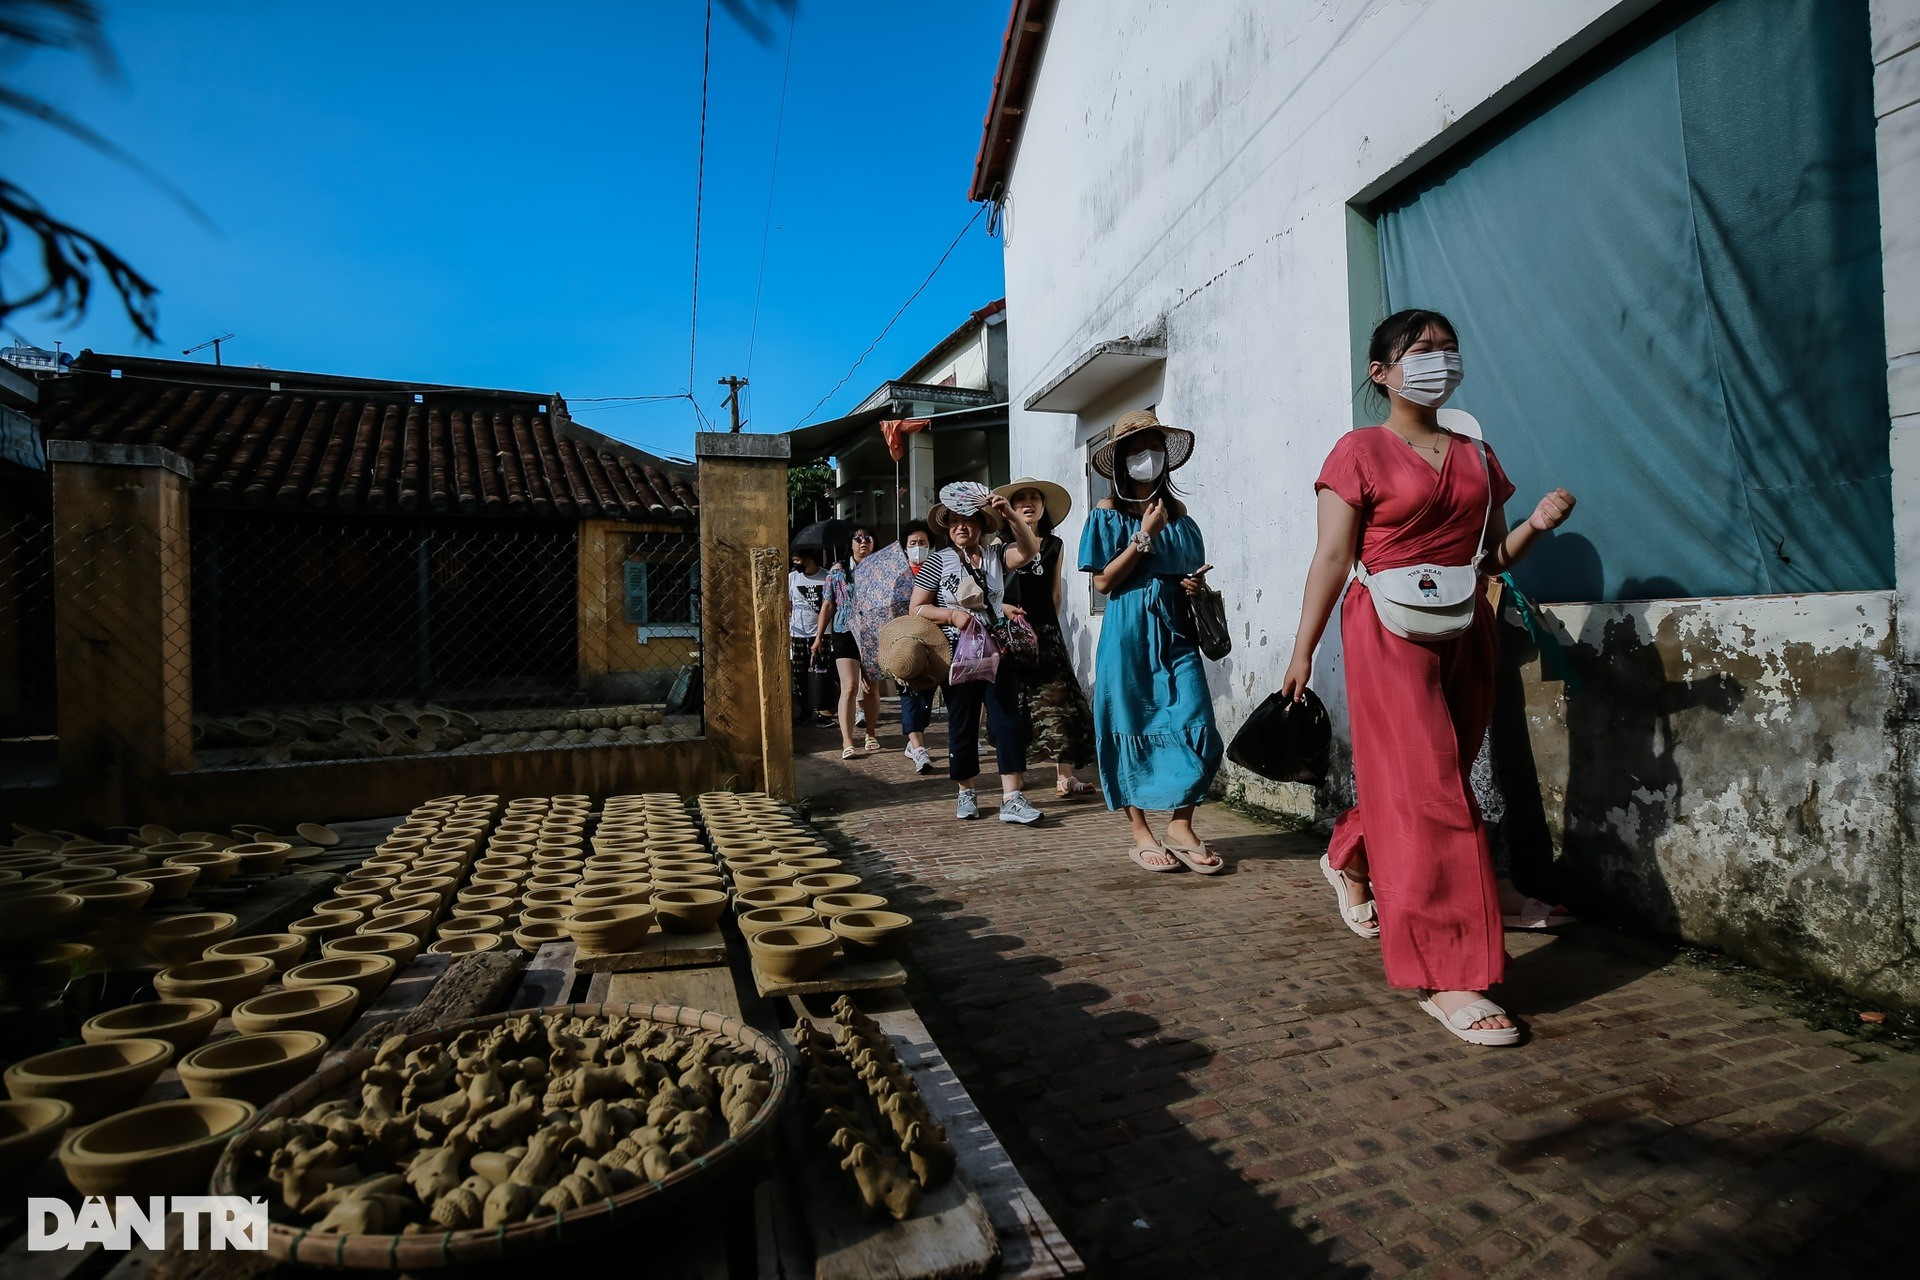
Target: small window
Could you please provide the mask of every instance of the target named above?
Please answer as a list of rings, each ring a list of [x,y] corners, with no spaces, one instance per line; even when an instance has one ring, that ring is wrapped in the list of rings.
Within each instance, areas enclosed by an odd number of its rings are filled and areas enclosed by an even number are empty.
[[[697,625],[699,621],[699,590],[697,561],[651,561],[630,558],[624,565],[624,619],[628,624],[638,626]]]

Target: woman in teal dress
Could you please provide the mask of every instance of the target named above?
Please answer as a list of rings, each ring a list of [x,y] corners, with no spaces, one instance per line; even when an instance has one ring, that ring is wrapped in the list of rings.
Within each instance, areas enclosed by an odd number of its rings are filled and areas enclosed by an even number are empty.
[[[1225,865],[1194,832],[1191,819],[1220,766],[1223,750],[1185,596],[1201,590],[1207,566],[1201,529],[1169,489],[1168,476],[1191,457],[1193,433],[1163,425],[1149,410],[1125,414],[1115,425],[1111,441],[1095,454],[1092,466],[1113,483],[1113,495],[1091,511],[1081,539],[1079,566],[1109,598],[1101,627],[1092,700],[1101,786],[1110,809],[1125,808],[1132,830],[1131,860],[1148,871],[1169,872],[1185,867],[1202,874],[1217,874]],[[1148,810],[1172,811],[1163,842],[1155,837],[1145,816]]]

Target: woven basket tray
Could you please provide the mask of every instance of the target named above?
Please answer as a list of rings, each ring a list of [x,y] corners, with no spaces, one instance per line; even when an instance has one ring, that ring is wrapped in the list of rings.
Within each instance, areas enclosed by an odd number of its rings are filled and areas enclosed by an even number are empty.
[[[407,1051],[532,1013],[542,1016],[625,1016],[712,1033],[765,1063],[771,1072],[769,1096],[744,1126],[701,1156],[660,1179],[626,1190],[596,1205],[498,1227],[401,1235],[318,1234],[306,1227],[270,1223],[267,1253],[276,1259],[313,1265],[378,1270],[419,1270],[493,1260],[588,1240],[670,1206],[680,1206],[747,1164],[751,1154],[770,1141],[776,1116],[791,1092],[792,1069],[782,1045],[726,1014],[667,1005],[576,1004],[498,1013],[434,1028],[406,1038]],[[213,1174],[211,1190],[214,1195],[241,1195],[233,1160],[240,1136],[271,1119],[302,1114],[373,1063],[377,1051],[366,1050],[330,1065],[260,1110],[227,1148]]]

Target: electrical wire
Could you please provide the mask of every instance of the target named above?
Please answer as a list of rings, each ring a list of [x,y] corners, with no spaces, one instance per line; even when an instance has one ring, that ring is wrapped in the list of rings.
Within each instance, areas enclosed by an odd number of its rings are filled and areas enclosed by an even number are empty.
[[[976,206],[973,214],[940,257],[926,277],[894,314],[881,331],[849,369],[820,400],[797,421],[792,429],[797,429],[839,391],[873,352],[911,305],[929,285],[965,236],[986,210],[987,206],[983,204]]]
[[[704,187],[704,163],[708,116],[712,21],[712,0],[706,0],[701,95],[701,109],[697,166],[689,343],[689,368],[687,386],[689,400],[695,383],[697,340],[699,276]]]
[[[761,305],[767,256],[770,239],[771,217],[774,201],[784,121],[784,112],[787,100],[795,29],[798,9],[796,4],[791,10],[781,90],[778,106],[763,225],[763,232],[746,364],[746,377],[751,378],[757,334],[757,323]]]

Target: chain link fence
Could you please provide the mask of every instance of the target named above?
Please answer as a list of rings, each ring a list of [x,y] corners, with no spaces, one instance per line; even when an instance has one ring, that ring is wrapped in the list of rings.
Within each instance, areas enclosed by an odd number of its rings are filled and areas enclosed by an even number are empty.
[[[0,782],[46,783],[54,779],[57,723],[56,684],[54,680],[54,636],[53,529],[49,502],[29,498],[9,502],[0,567]]]

